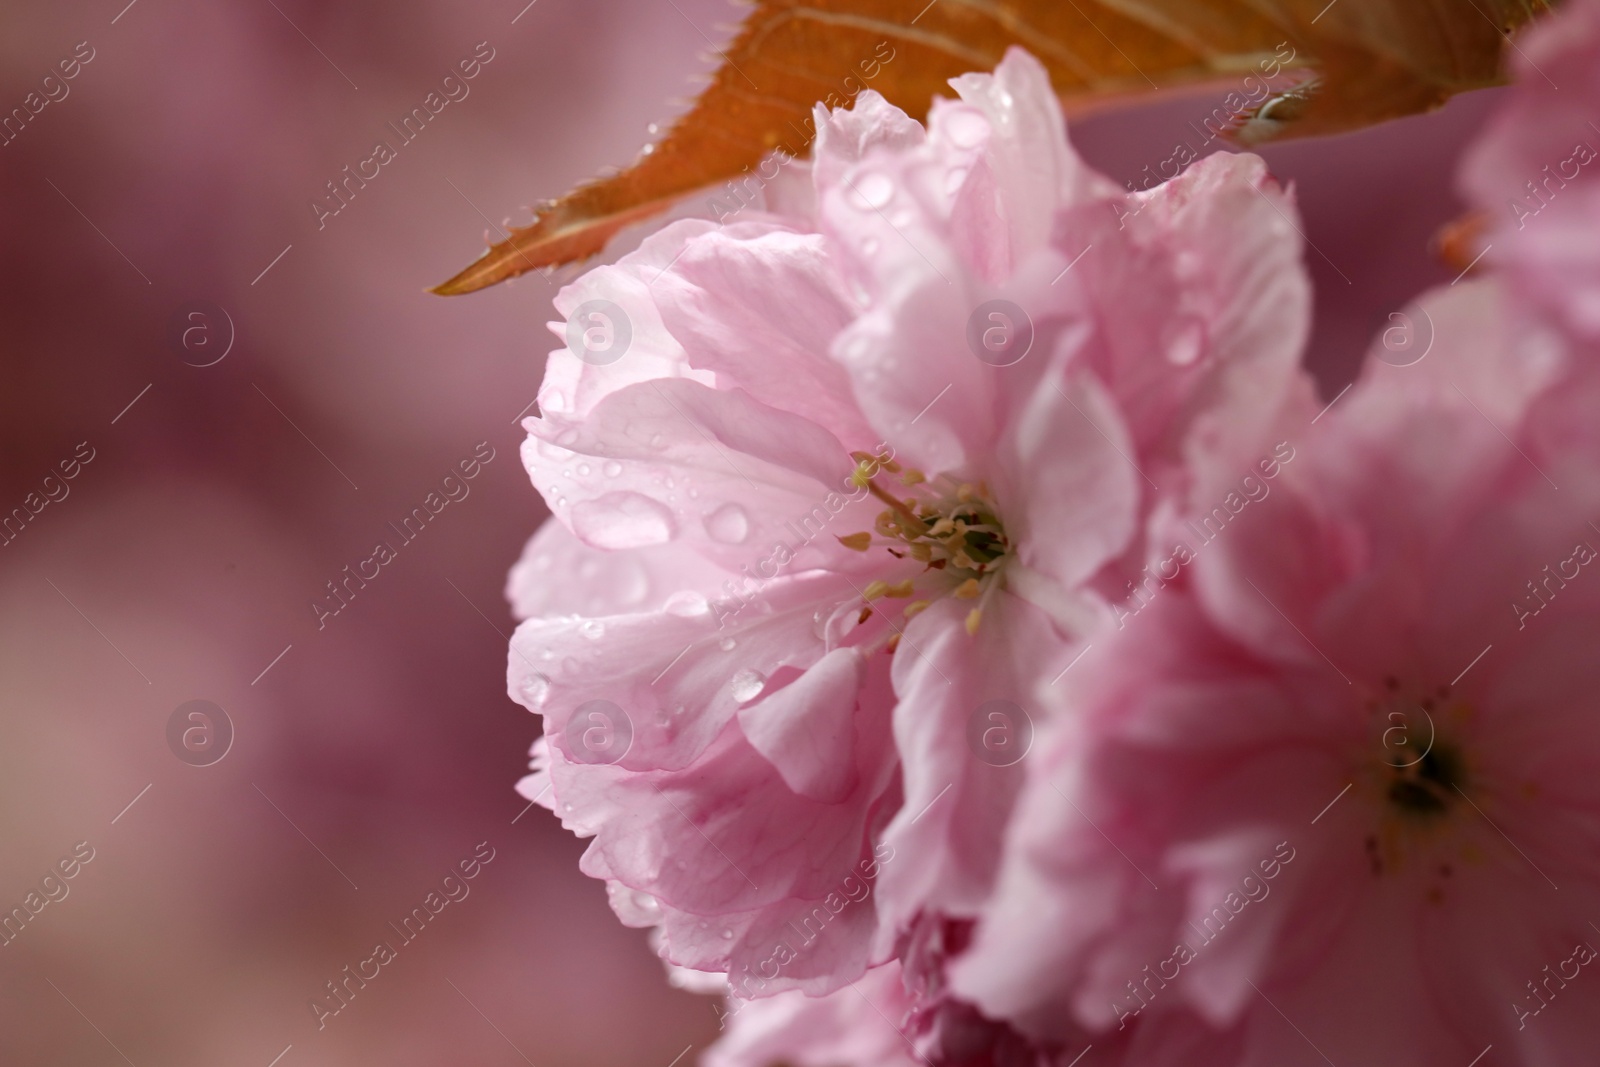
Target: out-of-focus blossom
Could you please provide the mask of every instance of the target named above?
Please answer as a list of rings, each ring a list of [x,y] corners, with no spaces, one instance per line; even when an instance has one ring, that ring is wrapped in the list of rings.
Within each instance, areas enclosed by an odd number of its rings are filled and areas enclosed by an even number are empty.
[[[599,360],[582,339],[552,354],[523,458],[554,514],[512,577],[510,597],[526,615],[508,658],[510,694],[545,717],[545,740],[523,788],[592,842],[582,867],[610,884],[612,904],[626,923],[658,926],[661,955],[679,968],[729,975],[735,996],[834,991],[891,957],[926,924],[976,915],[989,892],[1020,771],[982,750],[985,705],[1004,700],[1022,718],[1093,627],[1107,623],[1143,575],[1152,530],[1227,490],[1211,472],[1251,467],[1285,420],[1306,414],[1310,392],[1298,367],[1309,307],[1291,201],[1253,156],[1215,155],[1159,189],[1128,196],[1074,156],[1046,75],[1032,58],[1014,51],[994,74],[956,79],[960,100],[937,103],[926,130],[869,92],[848,113],[819,110],[813,203],[727,222],[679,221],[559,296],[569,339],[597,323],[613,331]]]
[[[1431,356],[1404,368],[1386,364],[1379,346],[1354,390],[1303,435],[1275,493],[1195,564],[1192,587],[1163,590],[1125,631],[1106,637],[1062,685],[1074,713],[1061,719],[1019,805],[1005,873],[971,951],[952,968],[957,992],[1043,1036],[1070,1022],[1100,1031],[1191,1026],[1196,1016],[1243,1048],[1222,1062],[1252,1067],[1323,1063],[1464,1065],[1492,1044],[1499,1063],[1576,1063],[1595,1042],[1597,1021],[1574,989],[1600,938],[1590,923],[1600,905],[1600,795],[1594,786],[1600,739],[1591,710],[1600,668],[1590,650],[1600,635],[1600,585],[1587,573],[1600,545],[1595,494],[1551,479],[1585,457],[1559,453],[1531,415],[1561,400],[1560,365],[1547,347],[1514,332],[1492,281],[1439,292],[1421,303],[1438,330]]]
[[[1464,162],[1461,185],[1490,219],[1484,262],[1505,268],[1503,276],[1519,297],[1575,340],[1600,343],[1600,4],[1592,0],[1569,0],[1555,15],[1529,31],[1510,55],[1517,85]]]

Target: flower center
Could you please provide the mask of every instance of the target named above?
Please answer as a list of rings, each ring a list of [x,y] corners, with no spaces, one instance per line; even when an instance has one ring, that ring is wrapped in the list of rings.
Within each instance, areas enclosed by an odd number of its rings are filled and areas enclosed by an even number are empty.
[[[1419,872],[1427,884],[1425,895],[1430,902],[1441,902],[1459,862],[1472,863],[1481,857],[1465,835],[1469,825],[1459,817],[1470,805],[1468,790],[1474,780],[1466,751],[1458,740],[1473,715],[1469,704],[1451,699],[1447,686],[1413,699],[1395,678],[1388,678],[1385,694],[1367,702],[1379,748],[1379,758],[1369,764],[1371,794],[1378,802],[1378,822],[1365,841],[1368,862],[1374,875],[1395,874],[1408,867]]]
[[[1387,788],[1387,799],[1401,814],[1427,818],[1443,814],[1457,801],[1464,776],[1460,755],[1454,747],[1443,741],[1437,741],[1415,764],[1393,766],[1394,775]]]
[[[838,538],[847,547],[864,552],[881,546],[898,558],[910,558],[926,564],[920,577],[892,584],[880,581],[870,583],[864,593],[869,602],[880,597],[914,597],[920,592],[927,595],[908,604],[903,612],[908,618],[927,608],[939,594],[980,601],[969,613],[965,624],[969,633],[977,632],[984,605],[999,586],[1013,547],[1006,534],[987,485],[959,482],[943,474],[931,480],[922,472],[863,453],[853,453],[858,465],[851,480],[888,505],[876,520],[874,530]],[[879,481],[884,472],[900,476],[893,493]]]

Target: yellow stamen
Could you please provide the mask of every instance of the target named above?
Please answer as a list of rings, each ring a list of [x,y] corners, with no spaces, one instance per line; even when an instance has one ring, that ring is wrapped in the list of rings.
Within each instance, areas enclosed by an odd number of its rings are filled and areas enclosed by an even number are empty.
[[[887,652],[892,653],[896,650],[901,638],[901,634],[897,632],[891,636],[888,640],[886,647]]]
[[[909,579],[887,586],[885,590],[885,596],[896,598],[906,598],[913,595],[913,580]]]
[[[909,619],[919,614],[931,605],[931,601],[927,600],[919,600],[911,603],[906,606],[903,612],[904,616]]]
[[[975,608],[967,615],[965,626],[967,632],[970,636],[975,635],[981,622],[982,612],[981,608]]]
[[[863,595],[865,600],[869,601],[881,597],[887,593],[889,589],[889,584],[881,580],[872,580],[865,588]]]
[[[927,480],[925,473],[915,469],[908,469],[901,475],[901,480],[904,485],[909,486],[925,483]]]
[[[981,589],[979,582],[974,578],[968,578],[952,592],[955,597],[963,599],[975,599],[980,595]]]
[[[838,541],[847,548],[860,552],[865,552],[869,550],[872,540],[872,534],[864,531],[845,536],[838,536]]]

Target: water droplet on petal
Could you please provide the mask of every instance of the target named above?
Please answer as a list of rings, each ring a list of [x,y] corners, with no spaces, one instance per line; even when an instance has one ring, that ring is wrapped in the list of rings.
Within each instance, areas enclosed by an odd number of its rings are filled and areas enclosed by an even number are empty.
[[[766,677],[756,670],[746,669],[736,673],[730,681],[730,691],[735,700],[741,703],[749,702],[759,696],[766,684]]]
[[[623,467],[621,463],[615,460],[609,460],[604,465],[602,469],[605,476],[613,478],[618,476],[623,472]]]
[[[741,544],[747,539],[750,527],[747,513],[741,505],[730,502],[720,507],[705,519],[705,526],[708,533],[714,540],[727,544]]]
[[[966,149],[974,148],[983,142],[990,132],[989,124],[981,112],[967,108],[951,108],[943,117],[942,130],[956,147]]]
[[[1173,337],[1167,341],[1166,356],[1173,365],[1186,366],[1195,362],[1200,356],[1203,345],[1203,328],[1197,323],[1191,323],[1179,329]]]
[[[724,929],[721,933],[721,937],[726,940],[731,940],[734,936],[732,929]]]
[[[894,184],[889,177],[879,172],[870,172],[857,178],[853,184],[859,200],[870,209],[880,209],[889,203],[894,195]]]
[[[586,619],[579,625],[579,632],[586,638],[592,640],[599,640],[605,635],[605,625],[598,619]]]
[[[631,894],[632,904],[647,917],[659,917],[662,910],[659,901],[652,895],[635,889]]]
[[[549,700],[551,689],[551,683],[544,675],[534,672],[522,685],[522,693],[534,707],[543,707]]]
[[[858,334],[849,338],[843,344],[841,354],[847,361],[856,362],[863,361],[869,358],[874,350],[873,342],[867,337]]]
[[[697,617],[707,614],[710,609],[709,603],[704,595],[689,590],[680,590],[672,594],[666,601],[662,608],[668,613],[680,617]]]
[[[581,501],[572,508],[571,523],[574,533],[587,544],[604,549],[627,549],[667,543],[677,535],[677,528],[671,511],[662,504],[640,493],[624,491],[609,493],[592,500]]]
[[[735,639],[731,637],[725,637],[719,642],[719,646],[722,651],[731,651],[736,647],[737,643]]]
[[[539,398],[541,411],[545,413],[563,413],[570,410],[566,395],[558,390],[551,390]]]

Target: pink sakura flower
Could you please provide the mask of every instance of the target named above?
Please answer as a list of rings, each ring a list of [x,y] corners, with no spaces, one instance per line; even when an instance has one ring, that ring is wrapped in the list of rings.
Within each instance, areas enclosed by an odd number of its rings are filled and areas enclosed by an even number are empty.
[[[740,1005],[729,1016],[723,1037],[709,1050],[703,1060],[704,1067],[767,1067],[780,1063],[801,1067],[839,1067],[843,1065],[872,1065],[876,1067],[918,1067],[923,1061],[901,1026],[913,1006],[901,980],[899,965],[892,962],[868,971],[852,985],[821,997],[809,997],[795,990]]]
[[[913,1067],[1127,1067],[1152,1063],[1186,1067],[1223,1060],[1230,1045],[1200,1023],[1154,1030],[1135,1025],[1116,1035],[1091,1034],[1070,1028],[1058,1039],[1034,1040],[1005,1023],[985,1018],[975,1008],[950,996],[942,987],[941,961],[922,960],[907,965],[895,960],[871,970],[845,988],[817,998],[793,990],[738,1005],[725,1018],[725,1034],[704,1056],[705,1067],[770,1067],[774,1064],[791,1064],[795,1067]]]
[[[1126,629],[1101,639],[1058,689],[1075,714],[1055,719],[1014,817],[1004,870],[971,950],[950,968],[956,993],[1044,1038],[1070,1024],[1111,1036],[1207,1024],[1230,1051],[1202,1061],[1245,1067],[1344,1064],[1464,1067],[1492,1047],[1487,1063],[1548,1067],[1585,1061],[1600,1037],[1600,1017],[1590,1009],[1600,914],[1600,732],[1592,702],[1600,682],[1600,495],[1582,474],[1600,453],[1583,434],[1562,437],[1568,393],[1549,348],[1516,335],[1492,282],[1467,282],[1421,301],[1437,331],[1431,354],[1405,368],[1386,364],[1378,347],[1353,391],[1295,439],[1296,454],[1270,495],[1202,552],[1183,581],[1157,591]]]
[[[1214,155],[1156,191],[1126,196],[1072,154],[1048,79],[1034,59],[1013,51],[993,74],[955,80],[960,100],[937,103],[926,130],[868,91],[850,112],[818,112],[812,200],[782,214],[747,212],[725,226],[680,220],[559,294],[569,347],[552,352],[523,459],[553,515],[512,575],[510,597],[523,615],[508,661],[510,695],[544,716],[546,734],[524,787],[591,843],[581,866],[606,882],[624,922],[657,927],[660,952],[674,966],[728,976],[735,996],[833,992],[893,955],[918,922],[977,914],[989,891],[1020,768],[1035,698],[1138,576],[1149,523],[1170,521],[1213,491],[1206,472],[1254,460],[1283,418],[1310,403],[1297,363],[1310,302],[1289,200],[1253,156]]]
[[[1600,341],[1600,4],[1594,0],[1569,0],[1555,14],[1531,28],[1510,56],[1517,83],[1466,159],[1461,182],[1470,196],[1490,218],[1484,262],[1500,266],[1516,294],[1564,332],[1591,345]]]

